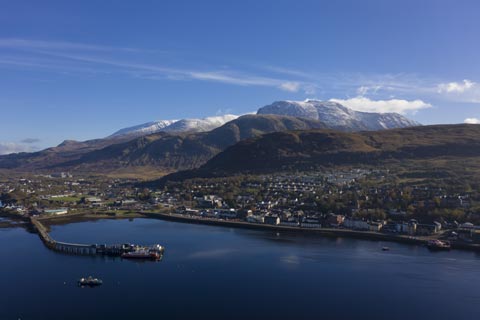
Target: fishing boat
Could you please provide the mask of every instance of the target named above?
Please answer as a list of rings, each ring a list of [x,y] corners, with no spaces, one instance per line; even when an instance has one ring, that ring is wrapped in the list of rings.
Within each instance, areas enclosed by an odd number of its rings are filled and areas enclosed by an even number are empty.
[[[92,278],[94,277],[90,276],[86,278],[80,278],[78,281],[78,285],[81,286],[98,286],[103,284],[103,282],[102,280],[97,278]]]
[[[427,247],[431,250],[449,250],[451,249],[451,245],[449,241],[444,241],[436,239],[437,240],[429,240],[427,244]]]

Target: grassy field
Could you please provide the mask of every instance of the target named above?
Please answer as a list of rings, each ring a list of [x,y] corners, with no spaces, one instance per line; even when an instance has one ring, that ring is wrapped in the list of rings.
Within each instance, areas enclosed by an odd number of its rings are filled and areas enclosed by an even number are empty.
[[[58,202],[64,202],[75,203],[81,200],[83,196],[79,195],[80,196],[72,196],[58,197],[50,198],[51,201]]]

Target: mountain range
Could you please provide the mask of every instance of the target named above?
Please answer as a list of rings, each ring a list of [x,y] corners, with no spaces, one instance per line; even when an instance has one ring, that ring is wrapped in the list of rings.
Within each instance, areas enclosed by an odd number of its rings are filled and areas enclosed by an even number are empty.
[[[278,101],[258,109],[257,114],[262,115],[268,114],[306,118],[320,121],[330,128],[345,131],[378,130],[416,126],[421,124],[396,113],[373,113],[361,112],[350,109],[336,102],[307,99],[304,101]],[[136,137],[161,132],[168,132],[172,133],[185,132],[204,132],[209,131],[221,126],[230,121],[235,120],[239,116],[228,114],[226,115],[209,117],[201,119],[159,120],[121,129],[114,133],[108,138],[129,137]]]
[[[214,156],[243,140],[258,137],[267,133],[297,130],[324,129],[332,129],[344,132],[398,128],[420,125],[398,114],[384,114],[359,112],[347,108],[337,103],[327,101],[307,100],[302,102],[288,101],[279,101],[259,109],[256,115],[251,114],[239,117],[234,115],[229,115],[197,119],[167,120],[151,122],[119,130],[107,138],[79,142],[71,140],[67,140],[55,147],[32,153],[23,153],[0,156],[0,169],[12,169],[22,171],[45,171],[72,170],[85,173],[101,173],[110,172],[124,168],[130,170],[141,167],[149,167],[162,172],[172,172],[180,170],[193,169],[203,165]]]

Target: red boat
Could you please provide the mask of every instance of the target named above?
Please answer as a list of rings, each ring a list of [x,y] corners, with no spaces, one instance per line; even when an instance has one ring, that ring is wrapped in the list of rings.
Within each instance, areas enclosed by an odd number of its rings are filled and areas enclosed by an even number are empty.
[[[153,260],[159,260],[161,257],[160,253],[155,251],[149,250],[136,250],[138,251],[133,251],[124,253],[120,256],[123,258],[128,259],[134,259]]]

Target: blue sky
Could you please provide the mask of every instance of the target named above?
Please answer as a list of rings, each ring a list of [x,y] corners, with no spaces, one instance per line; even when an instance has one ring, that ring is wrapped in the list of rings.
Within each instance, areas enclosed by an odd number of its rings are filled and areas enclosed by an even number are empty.
[[[155,1],[0,1],[0,153],[41,148],[57,144],[66,139],[84,140],[106,136],[120,128],[154,120],[209,116],[223,113],[244,114],[277,100],[336,99],[357,110],[374,111],[397,111],[425,124],[473,122],[480,118],[480,18],[480,1],[407,1],[360,1]]]

